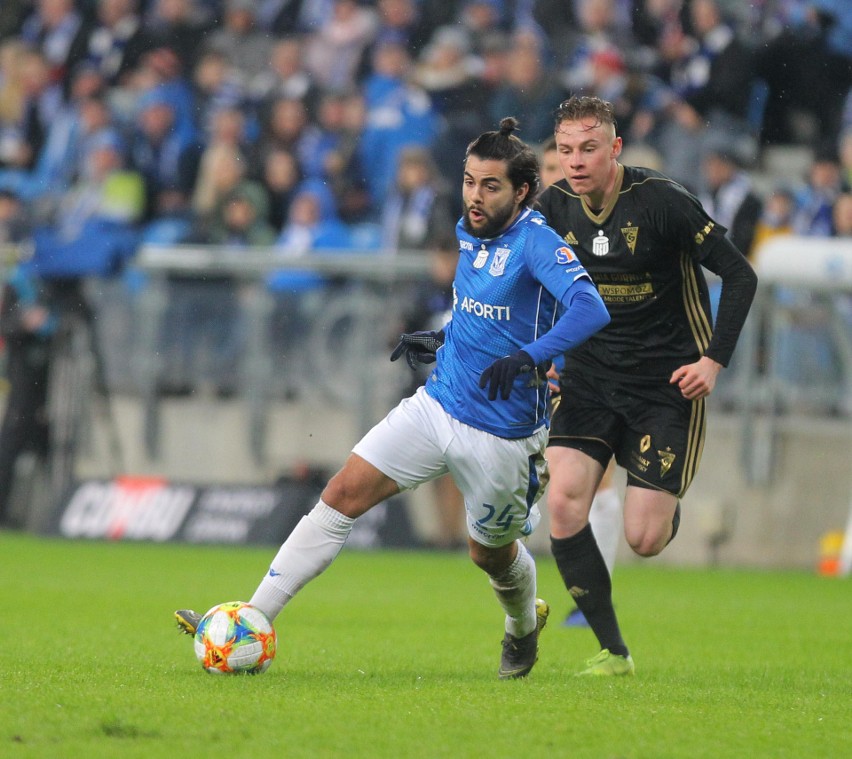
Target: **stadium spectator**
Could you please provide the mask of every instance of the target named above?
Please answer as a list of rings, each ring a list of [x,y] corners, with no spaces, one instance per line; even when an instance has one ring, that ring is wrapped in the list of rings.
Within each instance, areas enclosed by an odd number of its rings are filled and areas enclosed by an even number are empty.
[[[255,24],[261,29],[269,33],[274,37],[282,37],[297,31],[303,31],[306,27],[302,25],[301,15],[304,9],[312,7],[311,0],[258,0],[255,4]]]
[[[138,119],[130,140],[130,151],[131,165],[144,177],[146,188],[146,218],[150,218],[160,192],[177,190],[189,196],[195,187],[202,144],[194,137],[178,130],[174,102],[162,89],[156,88],[142,95],[137,103]]]
[[[852,192],[847,191],[839,195],[834,202],[832,213],[833,227],[833,236],[837,237],[848,238],[852,237]]]
[[[313,113],[319,96],[319,91],[304,63],[304,40],[299,37],[290,36],[275,41],[272,51],[268,69],[254,78],[251,84],[250,96],[257,105],[267,104],[279,99],[298,100],[304,104],[308,113]]]
[[[620,60],[618,67],[623,67],[625,57],[632,48],[630,29],[619,24],[614,0],[580,0],[575,4],[578,23],[576,30],[561,40],[553,40],[559,60],[564,61],[562,72],[562,84],[565,90],[576,94],[595,92],[595,78],[601,73],[595,68],[601,61],[600,55],[613,66],[616,58]]]
[[[584,344],[568,352],[560,383],[561,400],[553,416],[547,452],[551,475],[548,497],[553,553],[563,581],[597,637],[602,651],[587,662],[583,676],[630,676],[635,668],[613,609],[611,577],[588,520],[593,496],[613,455],[628,474],[624,505],[625,538],[633,551],[642,556],[657,555],[676,535],[680,517],[679,499],[688,488],[700,458],[704,431],[705,397],[713,391],[718,373],[728,364],[757,286],[753,269],[693,196],[658,172],[619,164],[621,145],[610,104],[593,97],[571,97],[556,110],[555,137],[565,178],[543,192],[540,202],[543,215],[593,277],[613,320]],[[722,277],[723,284],[718,316],[714,328],[702,265]]]
[[[511,32],[512,28],[505,13],[505,3],[501,0],[463,0],[458,5],[458,11],[454,22],[465,31],[471,41],[471,47],[474,52],[480,51],[485,41],[496,32]]]
[[[721,140],[736,143],[749,160],[754,160],[753,134],[747,118],[753,81],[750,52],[738,40],[732,27],[724,20],[717,0],[695,0],[690,6],[690,16],[695,36],[694,41],[672,29],[673,37],[664,43],[672,45],[672,64],[666,89],[656,95],[659,108],[657,125],[651,142],[665,158],[665,172],[695,193],[701,189],[701,161],[708,144]]]
[[[268,219],[273,228],[280,231],[289,215],[289,209],[298,186],[303,178],[300,172],[299,164],[292,152],[282,148],[276,148],[268,151],[262,159],[260,170],[260,179],[268,191],[270,200]]]
[[[429,96],[423,89],[409,83],[412,61],[406,48],[394,39],[383,39],[376,45],[373,62],[373,73],[364,81],[363,90],[366,113],[366,120],[359,147],[359,156],[373,205],[380,208],[394,179],[399,153],[405,145],[416,145],[431,148],[437,136],[439,123]]]
[[[145,204],[144,182],[141,176],[126,165],[126,145],[114,130],[108,127],[99,130],[86,141],[82,172],[61,199],[49,224],[36,229],[34,235],[36,243],[34,261],[40,275],[54,277],[110,276],[118,272],[135,252],[138,241],[137,225],[142,217]]]
[[[0,166],[20,168],[33,161],[33,148],[26,143],[24,132],[24,125],[26,109],[26,96],[22,73],[22,62],[28,48],[17,39],[5,41],[0,48]]]
[[[434,157],[444,175],[450,175],[462,159],[466,147],[472,138],[483,130],[490,91],[483,86],[479,76],[482,66],[482,60],[471,53],[469,38],[464,31],[452,26],[438,28],[419,58],[412,72],[412,80],[427,92],[440,119],[440,133],[437,140],[441,147]]]
[[[737,249],[747,255],[752,251],[756,225],[762,210],[762,201],[754,188],[750,176],[742,167],[740,157],[730,145],[716,145],[709,148],[702,163],[703,183],[706,191],[698,196],[707,213],[726,229],[728,237]]]
[[[808,236],[830,236],[832,232],[832,208],[837,198],[844,188],[841,176],[837,153],[832,144],[825,144],[817,151],[809,169],[806,183],[796,194],[796,206],[793,217],[793,226],[796,234]]]
[[[321,89],[347,90],[355,86],[363,56],[375,38],[378,24],[375,11],[371,8],[360,4],[355,0],[332,0],[332,9],[330,14],[320,26],[307,39],[305,49],[305,64],[313,79]],[[400,45],[405,41],[400,38]]]
[[[400,250],[422,250],[435,234],[435,230],[451,227],[457,216],[451,207],[449,194],[428,151],[423,148],[407,147],[400,154],[396,181],[383,207],[381,220],[382,230],[382,249],[388,252],[396,252]]]
[[[507,61],[506,81],[494,94],[488,105],[488,112],[493,117],[500,113],[513,113],[524,114],[524,137],[531,142],[542,143],[552,132],[552,119],[553,103],[562,101],[564,93],[550,70],[545,67],[540,47],[528,38],[514,37]]]
[[[210,120],[210,128],[205,141],[206,148],[216,145],[223,145],[230,146],[238,150],[241,154],[249,159],[249,165],[253,164],[249,156],[255,147],[252,138],[254,131],[251,116],[246,113],[245,109],[234,106],[223,106],[212,112]]]
[[[264,186],[252,180],[243,180],[226,194],[218,206],[209,222],[201,225],[195,236],[196,242],[234,248],[259,246],[266,247],[272,246],[277,237],[277,231],[268,222],[268,195]]]
[[[651,70],[657,63],[661,42],[675,30],[680,31],[684,28],[687,15],[684,0],[645,0],[632,6],[631,32],[638,47],[636,51],[637,63],[643,70]]]
[[[787,186],[781,185],[772,189],[763,204],[762,213],[755,227],[753,242],[749,255],[750,259],[755,259],[763,245],[769,240],[779,236],[794,235],[792,218],[795,207],[795,192]]]
[[[291,98],[276,98],[260,115],[260,131],[257,148],[258,155],[263,155],[273,149],[285,149],[294,154],[299,161],[301,171],[303,159],[311,159],[306,153],[310,134],[318,129],[311,121],[306,106],[302,100]]]
[[[333,196],[325,183],[316,179],[307,179],[299,186],[293,198],[287,222],[281,232],[277,241],[282,257],[291,258],[303,256],[313,251],[322,250],[331,251],[351,249],[351,232],[348,225],[340,221]],[[290,275],[285,272],[282,279],[290,279]],[[282,277],[276,275],[275,281],[280,282]]]
[[[192,86],[194,121],[203,136],[207,139],[214,128],[213,124],[217,113],[223,109],[239,109],[245,119],[249,114],[249,109],[245,107],[245,93],[236,73],[230,65],[225,55],[216,51],[209,51],[201,55],[192,72]],[[251,117],[255,118],[252,110]]]
[[[392,35],[404,40],[413,58],[417,58],[432,34],[432,29],[426,22],[423,3],[416,0],[377,0],[377,20],[376,39]]]
[[[21,29],[21,25],[26,17],[32,11],[32,4],[31,0],[6,0],[3,5],[3,12],[0,16],[0,42],[19,35]]]
[[[97,0],[97,9],[96,22],[89,27],[85,36],[83,58],[99,71],[108,84],[119,83],[127,72],[135,68],[140,62],[143,55],[150,47],[150,42],[146,35],[138,8],[138,0]]]
[[[328,179],[329,173],[328,168],[329,156],[337,151],[341,143],[345,139],[346,121],[346,93],[326,90],[321,96],[317,106],[317,112],[313,128],[306,130],[301,145],[301,166],[306,177],[313,178]]]
[[[6,42],[4,59],[7,90],[4,95],[10,99],[4,106],[8,111],[9,121],[0,126],[3,141],[0,145],[0,159],[7,168],[27,171],[32,169],[44,144],[50,125],[63,105],[63,93],[61,83],[53,82],[47,59],[41,52]]]
[[[763,123],[762,140],[765,144],[798,143],[813,145],[835,137],[841,127],[844,102],[852,85],[852,54],[848,43],[852,21],[852,6],[848,3],[825,0],[808,0],[804,2],[780,4],[775,22],[767,25],[763,45],[756,46],[755,75],[767,83],[768,92]],[[846,46],[834,47],[846,35]]]
[[[271,56],[274,40],[269,31],[259,28],[256,23],[256,0],[224,0],[223,24],[209,33],[202,51],[215,50],[225,55],[237,74],[242,84],[247,90],[251,91],[257,78],[265,76]]]
[[[85,55],[85,42],[88,32],[88,27],[82,14],[75,9],[75,0],[37,0],[32,5],[32,12],[28,15],[20,29],[20,39],[43,55],[50,73],[49,78],[51,82],[62,83],[73,68]]]
[[[571,267],[568,275],[555,254],[564,244],[530,207],[538,185],[537,161],[533,150],[512,136],[518,122],[505,118],[499,132],[485,133],[472,143],[464,166],[464,221],[458,225],[458,237],[467,262],[457,268],[455,286],[460,302],[500,303],[511,309],[512,321],[482,319],[460,305],[441,333],[432,333],[433,344],[424,346],[417,336],[405,335],[391,356],[415,362],[432,348],[437,354],[437,368],[424,388],[405,400],[357,444],[341,470],[328,482],[316,506],[290,533],[249,602],[274,620],[296,593],[331,564],[346,541],[356,519],[387,498],[451,472],[465,496],[471,560],[485,572],[505,614],[503,649],[498,675],[502,680],[527,676],[537,660],[539,633],[547,618],[547,605],[536,601],[535,562],[520,540],[536,526],[535,504],[545,470],[547,384],[529,380],[537,364],[594,333],[609,320],[600,298],[581,267]],[[194,633],[201,615],[183,610],[175,614],[184,631]],[[505,257],[491,247],[495,238],[521,255]],[[474,257],[490,268],[492,276],[478,277]],[[559,321],[550,321],[560,303],[565,309]],[[546,322],[555,326],[542,335],[538,328]]]
[[[69,186],[79,173],[84,152],[82,143],[97,125],[91,118],[83,118],[83,110],[91,116],[96,114],[96,108],[85,106],[85,102],[97,97],[102,99],[105,93],[103,78],[84,62],[77,66],[72,77],[68,100],[62,100],[46,125],[46,132],[39,148],[34,137],[25,151],[13,159],[11,168],[0,169],[0,187],[13,190],[23,200],[29,202],[48,196],[56,200]],[[6,129],[0,126],[0,131],[9,141],[0,140],[13,154],[22,144],[19,123],[14,116],[25,102],[23,86],[20,90],[20,100],[14,95],[15,87],[9,87],[0,94],[0,114],[4,111],[9,114],[8,120],[0,115],[0,123],[6,122]],[[32,168],[21,168],[29,159],[29,151],[37,148]],[[3,53],[15,53],[15,42],[10,42],[12,49],[5,48]]]
[[[503,86],[507,76],[509,56],[512,45],[510,36],[500,31],[495,31],[482,39],[478,50],[474,51],[474,55],[479,59],[478,84],[483,98],[487,103],[491,100],[496,92]]]
[[[365,226],[373,222],[374,214],[360,161],[359,147],[365,118],[362,95],[357,91],[343,93],[329,92],[322,96],[319,107],[317,128],[307,134],[304,141],[304,153],[306,160],[302,164],[303,175],[321,178],[331,191],[341,220],[348,224]]]
[[[150,48],[168,48],[174,50],[180,58],[182,71],[189,72],[195,68],[206,36],[210,29],[209,19],[202,9],[198,7],[197,0],[152,0],[148,3],[149,11],[145,19],[145,30]]]

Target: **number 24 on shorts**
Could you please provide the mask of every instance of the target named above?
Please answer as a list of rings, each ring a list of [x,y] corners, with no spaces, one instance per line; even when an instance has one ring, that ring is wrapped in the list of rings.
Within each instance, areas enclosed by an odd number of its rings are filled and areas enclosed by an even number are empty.
[[[514,519],[514,515],[509,512],[513,509],[510,503],[502,510],[493,523],[500,528],[507,529],[512,523]],[[489,511],[486,515],[476,521],[478,525],[486,526],[494,518],[497,513],[497,509],[493,505],[483,502],[482,506]]]

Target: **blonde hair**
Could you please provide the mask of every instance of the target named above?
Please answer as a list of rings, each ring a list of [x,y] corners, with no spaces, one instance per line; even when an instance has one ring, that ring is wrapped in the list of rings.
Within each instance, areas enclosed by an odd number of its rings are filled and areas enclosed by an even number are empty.
[[[25,43],[12,39],[0,45],[0,121],[10,123],[20,122],[23,117],[26,100],[23,78],[23,64],[29,49]]]

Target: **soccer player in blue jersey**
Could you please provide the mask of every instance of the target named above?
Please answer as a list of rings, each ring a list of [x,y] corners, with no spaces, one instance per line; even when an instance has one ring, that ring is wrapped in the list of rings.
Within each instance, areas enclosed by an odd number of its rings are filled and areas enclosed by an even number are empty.
[[[553,357],[579,344],[607,324],[610,318],[597,290],[571,250],[532,207],[540,183],[536,152],[515,136],[516,119],[505,118],[497,131],[483,133],[468,146],[464,165],[463,216],[457,226],[460,258],[454,281],[454,301],[450,319],[440,332],[404,334],[391,359],[405,355],[409,363],[437,361],[425,385],[403,401],[357,443],[341,470],[330,479],[314,509],[302,519],[284,543],[250,601],[273,621],[301,587],[329,567],[346,541],[355,520],[378,503],[450,472],[464,496],[471,560],[486,572],[506,617],[499,677],[506,680],[527,676],[538,658],[538,635],[546,620],[548,606],[536,598],[536,565],[521,540],[533,530],[539,518],[537,503],[547,481],[545,451],[548,429],[548,386],[544,374]],[[175,614],[184,631],[194,633],[200,615],[183,609]]]

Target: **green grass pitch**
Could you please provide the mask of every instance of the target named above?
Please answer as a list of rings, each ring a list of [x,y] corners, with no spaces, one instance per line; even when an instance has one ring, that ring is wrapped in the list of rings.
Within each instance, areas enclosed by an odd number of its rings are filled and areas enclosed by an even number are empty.
[[[527,680],[502,682],[496,678],[503,618],[484,575],[460,554],[343,551],[337,562],[298,596],[278,618],[279,652],[271,670],[258,677],[218,677],[205,674],[194,658],[190,639],[177,633],[170,614],[181,605],[204,610],[218,602],[249,598],[275,549],[69,542],[0,532],[0,599],[4,613],[0,665],[0,757],[137,757],[508,757],[789,759],[852,757],[852,595],[849,582],[808,573],[670,569],[647,562],[620,565],[615,576],[615,602],[637,666],[636,678],[586,680],[572,675],[597,648],[591,632],[559,626],[568,603],[550,556],[539,556],[539,593],[554,609],[540,642],[540,661]]]

